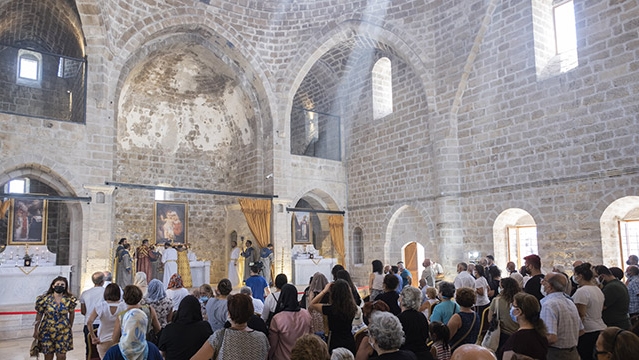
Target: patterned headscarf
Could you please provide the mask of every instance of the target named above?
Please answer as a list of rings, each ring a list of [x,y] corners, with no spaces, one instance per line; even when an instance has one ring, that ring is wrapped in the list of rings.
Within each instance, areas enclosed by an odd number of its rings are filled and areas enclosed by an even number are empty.
[[[323,273],[319,272],[316,272],[313,276],[313,278],[309,286],[309,290],[312,294],[313,292],[318,293],[322,291],[328,283],[328,281],[326,277]]]
[[[125,360],[142,360],[147,359],[148,353],[148,345],[146,339],[146,330],[148,322],[146,314],[137,307],[126,312],[123,317],[121,327],[122,333],[119,341],[118,346],[122,355]]]
[[[153,279],[148,285],[148,290],[146,298],[145,298],[148,303],[155,303],[160,301],[166,297],[166,294],[163,283],[157,279]]]
[[[176,273],[171,276],[168,287],[169,289],[176,288],[181,288],[183,287],[183,283],[182,279],[180,275]]]

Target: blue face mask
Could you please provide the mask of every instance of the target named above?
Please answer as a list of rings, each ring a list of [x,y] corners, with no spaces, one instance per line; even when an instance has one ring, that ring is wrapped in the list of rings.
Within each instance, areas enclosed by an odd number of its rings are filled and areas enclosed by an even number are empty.
[[[201,295],[200,300],[202,303],[206,303],[209,299],[209,297],[207,296],[202,296]]]
[[[511,318],[514,322],[517,322],[517,316],[513,314],[513,313],[515,309],[515,308],[511,306],[509,313]]]

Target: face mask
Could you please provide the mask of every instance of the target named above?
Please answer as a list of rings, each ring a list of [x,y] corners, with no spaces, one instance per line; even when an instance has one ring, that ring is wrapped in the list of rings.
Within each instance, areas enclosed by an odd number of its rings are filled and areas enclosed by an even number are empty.
[[[200,299],[200,301],[204,303],[208,301],[209,297],[207,296],[201,296]]]
[[[514,315],[514,312],[515,308],[511,306],[509,313],[511,318],[514,321],[512,322],[517,322],[517,317],[518,316]]]
[[[601,285],[603,282],[602,278],[601,277],[597,277],[596,280],[597,285]]]
[[[540,291],[541,293],[544,297],[548,295],[547,294],[545,290],[545,288],[543,285],[540,287]]]
[[[502,293],[503,292],[503,288],[501,287],[498,288],[498,293]]]
[[[59,294],[64,293],[66,288],[62,285],[63,286],[54,286],[53,290],[55,290],[53,291]]]

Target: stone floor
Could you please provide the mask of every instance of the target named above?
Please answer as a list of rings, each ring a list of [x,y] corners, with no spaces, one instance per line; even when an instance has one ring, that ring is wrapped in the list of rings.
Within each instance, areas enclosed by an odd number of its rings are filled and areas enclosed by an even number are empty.
[[[0,352],[2,360],[24,360],[35,359],[29,357],[29,350],[33,338],[29,337],[25,338],[5,340],[0,340]],[[81,360],[85,359],[85,348],[82,331],[76,331],[74,334],[74,345],[75,349],[67,353],[67,360]],[[43,355],[40,355],[39,359],[43,359]]]

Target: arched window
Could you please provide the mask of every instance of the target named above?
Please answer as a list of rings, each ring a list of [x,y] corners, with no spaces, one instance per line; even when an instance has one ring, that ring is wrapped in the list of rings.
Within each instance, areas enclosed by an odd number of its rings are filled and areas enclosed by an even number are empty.
[[[363,233],[361,228],[356,227],[353,233],[352,243],[352,247],[353,259],[354,264],[364,264],[363,245]]]
[[[537,233],[537,227],[534,225],[518,225],[514,226],[508,227],[508,261],[514,262],[517,266],[517,268],[521,267],[524,263],[523,257],[532,254],[538,254]]]
[[[538,254],[537,229],[534,218],[525,210],[518,208],[511,208],[505,210],[497,217],[493,226],[494,254],[496,262],[504,264],[509,261],[514,262],[519,269],[524,263],[523,257],[532,254]]]
[[[42,76],[42,54],[29,50],[21,49],[18,51],[17,78],[16,84],[34,87],[40,87]]]
[[[376,62],[372,71],[372,88],[373,110],[373,115],[374,119],[379,119],[385,117],[393,112],[392,74],[392,68],[390,59],[383,57]]]

